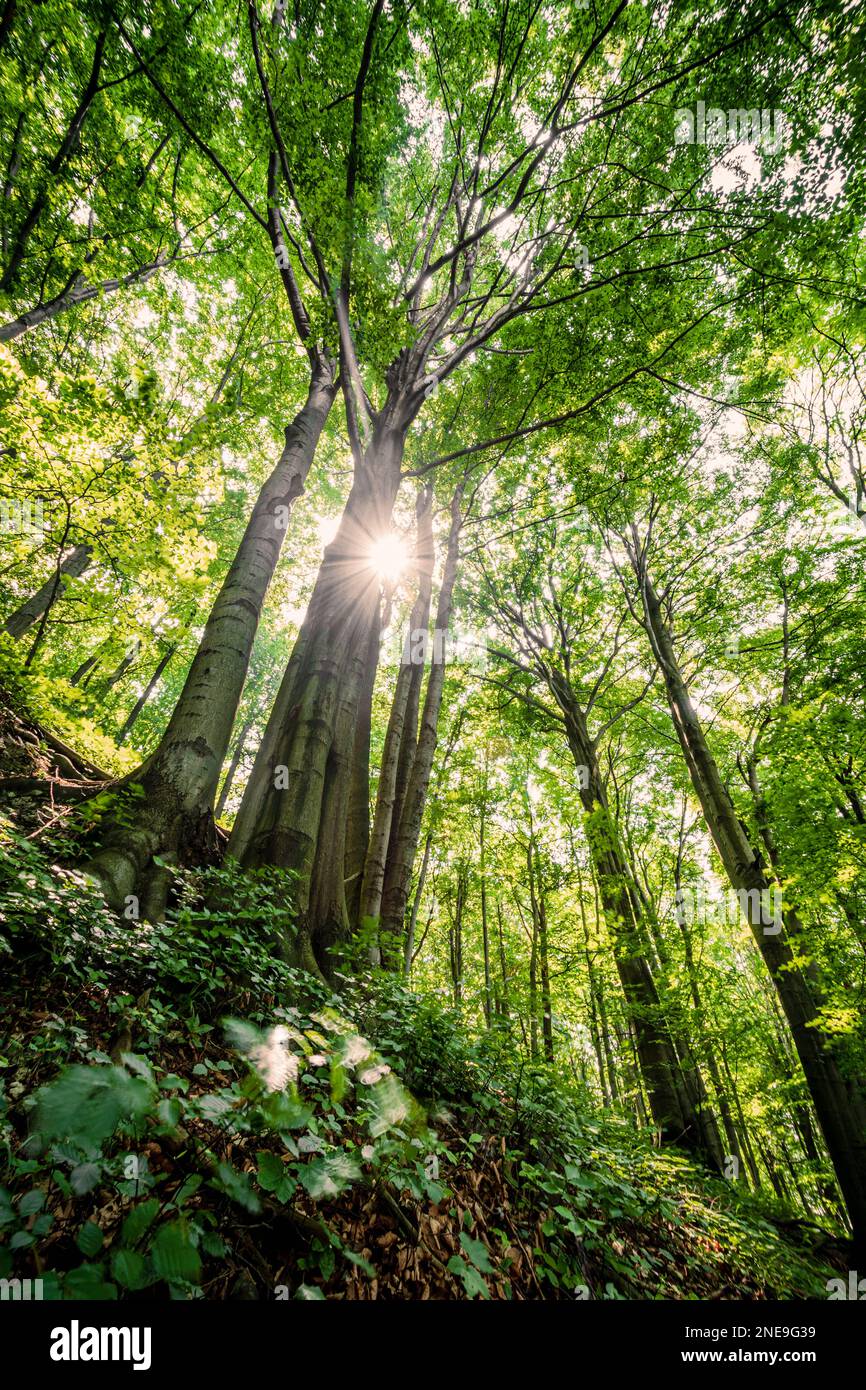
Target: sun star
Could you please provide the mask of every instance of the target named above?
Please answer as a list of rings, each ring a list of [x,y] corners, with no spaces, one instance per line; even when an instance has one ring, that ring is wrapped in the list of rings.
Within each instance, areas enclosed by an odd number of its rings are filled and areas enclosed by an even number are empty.
[[[370,565],[380,578],[394,583],[400,578],[408,559],[408,551],[404,540],[396,534],[388,532],[372,542],[370,553]]]

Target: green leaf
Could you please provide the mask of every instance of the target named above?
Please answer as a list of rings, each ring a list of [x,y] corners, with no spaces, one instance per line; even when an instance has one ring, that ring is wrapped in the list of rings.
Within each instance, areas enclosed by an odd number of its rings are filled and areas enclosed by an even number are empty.
[[[265,1151],[259,1151],[257,1155],[258,1165],[258,1181],[263,1190],[275,1193],[283,1199],[283,1194],[290,1195],[294,1185],[289,1179],[286,1167],[278,1155]]]
[[[147,1286],[150,1281],[147,1270],[147,1264],[145,1258],[138,1252],[126,1249],[120,1249],[113,1254],[111,1263],[113,1276],[120,1285],[129,1290],[137,1290]]]
[[[98,1301],[111,1301],[117,1299],[117,1289],[115,1284],[104,1281],[102,1265],[85,1264],[63,1276],[63,1298],[73,1300]]]
[[[460,1242],[463,1249],[477,1269],[490,1274],[495,1273],[489,1258],[489,1253],[486,1246],[480,1241],[470,1236],[463,1230],[460,1234]]]
[[[121,1121],[143,1114],[148,1106],[152,1092],[147,1082],[116,1066],[75,1066],[66,1068],[55,1082],[41,1088],[37,1095],[36,1127],[43,1137],[71,1140],[86,1148],[98,1145],[112,1134]]]
[[[476,1269],[469,1265],[458,1255],[454,1255],[449,1259],[447,1269],[461,1279],[466,1293],[469,1298],[479,1296],[485,1299],[489,1298],[488,1286]]]
[[[159,1211],[160,1205],[158,1198],[152,1197],[135,1206],[124,1221],[122,1229],[122,1239],[125,1246],[135,1246],[155,1219]]]
[[[376,1277],[376,1271],[374,1267],[366,1258],[355,1252],[348,1250],[342,1251],[347,1260],[361,1269],[368,1277],[372,1279]]]
[[[306,1190],[314,1200],[321,1200],[335,1197],[341,1194],[350,1183],[361,1175],[361,1169],[357,1162],[348,1155],[340,1153],[316,1158],[307,1163],[300,1171],[300,1180]]]
[[[101,1168],[99,1164],[90,1162],[78,1165],[73,1168],[70,1175],[72,1190],[79,1196],[84,1195],[91,1190],[98,1184],[101,1174]]]
[[[150,1252],[157,1275],[168,1282],[198,1283],[201,1273],[201,1261],[190,1235],[189,1229],[185,1221],[179,1220],[162,1225],[157,1232]]]
[[[211,1186],[222,1192],[254,1215],[261,1211],[261,1202],[251,1186],[249,1173],[239,1171],[226,1162],[219,1162],[215,1169],[215,1175],[211,1180]]]
[[[40,1211],[45,1204],[46,1196],[45,1192],[39,1188],[34,1188],[29,1191],[19,1200],[18,1207],[21,1217],[28,1217]]]
[[[82,1253],[88,1258],[97,1255],[102,1248],[104,1239],[102,1229],[95,1223],[89,1220],[81,1227],[76,1238],[76,1242]]]

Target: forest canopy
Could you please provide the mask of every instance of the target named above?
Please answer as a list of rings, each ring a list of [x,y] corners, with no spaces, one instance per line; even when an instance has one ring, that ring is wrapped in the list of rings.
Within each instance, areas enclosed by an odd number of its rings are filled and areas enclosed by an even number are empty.
[[[0,1],[0,948],[5,956],[0,1276],[44,1278],[51,1298],[574,1298],[822,1298],[866,1252],[866,544],[863,17],[857,6],[631,0],[80,0]]]

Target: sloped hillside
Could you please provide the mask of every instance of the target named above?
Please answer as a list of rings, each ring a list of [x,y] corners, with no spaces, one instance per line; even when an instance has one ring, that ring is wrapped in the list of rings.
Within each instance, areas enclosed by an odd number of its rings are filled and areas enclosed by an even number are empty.
[[[597,1299],[638,1298],[764,1299],[820,1296],[835,1268],[845,1269],[845,1250],[829,1234],[762,1209],[674,1152],[659,1153],[625,1123],[594,1110],[586,1094],[552,1079],[542,1067],[515,1063],[497,1032],[472,1038],[457,1015],[389,980],[349,980],[337,994],[281,964],[273,948],[275,883],[214,869],[188,884],[172,917],[159,928],[117,920],[79,877],[58,867],[6,825],[0,858],[4,966],[0,1013],[7,1022],[2,1057],[4,1087],[3,1274],[40,1275],[54,1296],[98,1298]]]

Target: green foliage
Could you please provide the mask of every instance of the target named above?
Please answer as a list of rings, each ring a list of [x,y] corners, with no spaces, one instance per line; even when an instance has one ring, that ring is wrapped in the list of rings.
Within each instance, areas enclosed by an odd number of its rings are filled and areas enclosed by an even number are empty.
[[[142,766],[163,734],[253,506],[307,390],[312,343],[339,361],[346,408],[332,411],[263,611],[235,730],[247,738],[224,817],[231,819],[304,614],[330,523],[349,491],[344,423],[367,401],[374,416],[410,369],[417,374],[397,413],[413,417],[394,519],[409,534],[415,482],[434,482],[437,548],[456,485],[466,510],[454,615],[489,651],[483,674],[451,660],[422,835],[426,880],[415,874],[413,990],[364,974],[370,958],[402,960],[406,941],[369,918],[330,954],[341,992],[294,969],[305,886],[285,872],[218,867],[178,873],[165,921],[114,916],[75,870],[106,828],[132,829],[143,807],[140,781],[106,790],[70,815],[17,791],[48,772],[48,754],[0,708],[0,953],[24,1004],[4,1037],[9,1183],[1,1208],[16,1260],[40,1259],[55,1294],[107,1298],[156,1288],[182,1298],[209,1292],[249,1224],[283,1220],[306,1240],[291,1279],[299,1300],[376,1267],[322,1217],[327,1207],[357,1233],[364,1204],[407,1192],[418,1210],[471,1209],[473,1178],[500,1162],[518,1224],[459,1225],[436,1274],[466,1298],[492,1298],[521,1276],[532,1295],[682,1295],[684,1230],[694,1282],[717,1289],[736,1276],[783,1294],[815,1291],[815,1264],[777,1239],[773,1219],[803,1217],[842,1233],[839,1196],[786,1022],[745,920],[722,910],[723,873],[670,714],[631,556],[649,568],[726,796],[795,919],[793,964],[819,999],[809,1026],[852,1088],[866,1072],[862,995],[866,828],[863,306],[862,21],[855,7],[663,6],[421,0],[413,4],[254,6],[46,0],[4,7],[0,123],[4,175],[0,278],[0,503],[45,508],[39,527],[3,526],[0,601],[4,622],[46,584],[52,598],[18,641],[0,633],[0,683],[10,702],[113,775]],[[659,1023],[749,1161],[751,1197],[653,1148],[634,1024]],[[700,102],[787,114],[785,150],[677,141],[677,119]],[[395,681],[381,665],[372,702],[369,783],[352,802],[372,801]],[[639,959],[659,1003],[642,1007],[623,986],[623,961]],[[415,597],[405,573],[386,604],[396,630]],[[711,902],[695,922],[680,919],[682,889]],[[274,255],[268,218],[278,213],[286,260]],[[182,864],[203,858],[199,843],[179,846]],[[624,927],[629,895],[641,921]]]

